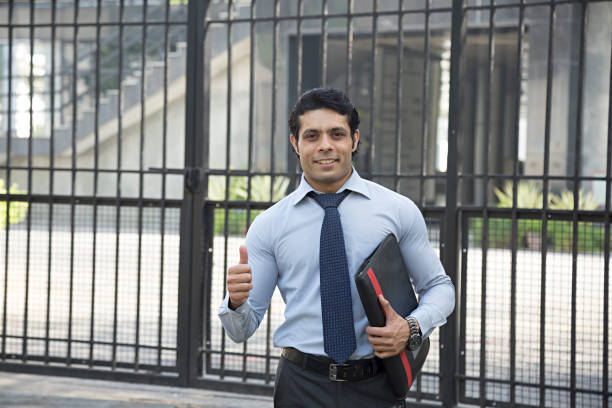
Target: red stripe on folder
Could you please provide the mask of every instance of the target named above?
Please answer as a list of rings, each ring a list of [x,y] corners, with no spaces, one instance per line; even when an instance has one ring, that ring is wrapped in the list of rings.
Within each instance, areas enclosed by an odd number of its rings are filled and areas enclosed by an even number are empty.
[[[371,267],[367,272],[367,274],[374,288],[377,297],[381,295],[382,294],[382,290],[376,277]]]
[[[407,377],[408,383],[408,387],[409,389],[412,383],[412,375],[410,366],[405,351],[402,351],[400,354],[401,360]]]
[[[405,351],[402,351],[400,354],[401,361],[407,378],[408,384],[409,389],[413,381],[412,377],[411,368]],[[376,276],[371,268],[368,269],[367,274],[378,298],[382,294],[382,290]]]

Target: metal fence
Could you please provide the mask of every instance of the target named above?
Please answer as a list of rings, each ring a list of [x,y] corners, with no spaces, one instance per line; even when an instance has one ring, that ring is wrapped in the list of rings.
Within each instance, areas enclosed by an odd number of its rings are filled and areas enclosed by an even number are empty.
[[[171,126],[184,126],[184,119],[169,118],[168,111],[177,98],[171,94],[178,80],[184,86],[187,10],[184,2],[9,2],[0,4],[0,177],[2,181],[1,288],[0,292],[2,369],[132,380],[146,377],[164,383],[177,383],[177,331],[179,236],[179,220],[182,201],[182,177],[169,176],[149,167],[183,166],[172,153]],[[181,189],[168,187],[177,178]]]
[[[610,208],[612,172],[611,1],[443,0],[358,0],[48,1],[0,3],[0,221],[1,369],[270,393],[280,352],[272,343],[272,334],[283,318],[284,304],[276,292],[262,325],[246,344],[235,344],[226,337],[215,312],[225,293],[225,270],[236,261],[245,232],[255,216],[294,189],[299,179],[298,163],[288,144],[287,115],[298,93],[323,84],[344,89],[360,110],[362,143],[354,162],[360,174],[414,199],[424,213],[432,242],[457,288],[457,306],[447,325],[433,333],[430,356],[409,397],[416,404],[528,407],[606,407],[610,405]]]

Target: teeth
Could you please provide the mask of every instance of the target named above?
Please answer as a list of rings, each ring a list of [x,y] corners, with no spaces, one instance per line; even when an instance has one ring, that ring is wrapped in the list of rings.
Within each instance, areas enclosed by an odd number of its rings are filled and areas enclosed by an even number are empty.
[[[330,164],[334,162],[334,160],[332,159],[328,159],[324,160],[319,160],[319,163],[322,164]]]

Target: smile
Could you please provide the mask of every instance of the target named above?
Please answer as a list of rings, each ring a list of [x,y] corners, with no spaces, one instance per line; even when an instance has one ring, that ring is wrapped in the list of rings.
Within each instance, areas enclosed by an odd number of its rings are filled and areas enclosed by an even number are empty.
[[[318,163],[321,164],[330,164],[336,161],[335,159],[324,159],[322,160],[315,161]]]

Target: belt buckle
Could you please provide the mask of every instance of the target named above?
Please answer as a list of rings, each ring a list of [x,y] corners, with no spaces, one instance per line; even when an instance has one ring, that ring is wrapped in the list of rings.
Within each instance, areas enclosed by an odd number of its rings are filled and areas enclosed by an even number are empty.
[[[344,364],[330,363],[329,368],[329,378],[331,381],[340,382],[345,382],[349,380],[338,378],[338,367],[349,367],[349,365],[348,364]]]

